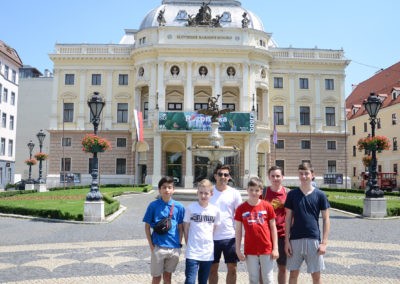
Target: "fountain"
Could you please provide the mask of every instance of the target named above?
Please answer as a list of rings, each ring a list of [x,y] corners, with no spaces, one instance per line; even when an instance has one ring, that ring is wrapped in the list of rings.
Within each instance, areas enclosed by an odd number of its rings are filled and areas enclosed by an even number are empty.
[[[217,102],[220,95],[217,95],[217,97],[210,97],[208,100],[208,104],[207,109],[198,110],[197,113],[211,116],[211,133],[209,136],[210,141],[210,145],[197,145],[188,148],[193,152],[193,154],[200,157],[207,157],[209,160],[209,164],[207,168],[207,173],[209,177],[213,174],[215,167],[219,164],[221,159],[227,157],[235,156],[239,154],[240,150],[237,146],[227,146],[221,145],[222,136],[219,133],[219,122],[218,120],[219,116],[225,113],[229,113],[231,111],[228,109],[224,109],[220,110]]]

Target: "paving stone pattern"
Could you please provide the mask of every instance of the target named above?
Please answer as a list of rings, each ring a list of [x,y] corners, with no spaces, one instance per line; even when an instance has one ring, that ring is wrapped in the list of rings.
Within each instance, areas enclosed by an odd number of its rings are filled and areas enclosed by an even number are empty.
[[[144,231],[144,225],[141,221],[147,204],[155,198],[156,193],[123,196],[119,200],[127,209],[113,221],[100,224],[88,224],[57,221],[48,221],[41,219],[26,219],[4,216],[0,216],[0,283],[119,283],[151,283],[149,272],[150,255]],[[331,231],[328,249],[325,259],[327,269],[323,273],[323,283],[400,283],[400,219],[369,220],[331,210]],[[184,258],[182,253],[181,260],[173,277],[174,283],[184,283]],[[245,263],[239,263],[238,283],[248,283]],[[304,264],[299,283],[310,283],[310,276],[306,273]],[[220,283],[225,283],[225,265],[221,263]]]

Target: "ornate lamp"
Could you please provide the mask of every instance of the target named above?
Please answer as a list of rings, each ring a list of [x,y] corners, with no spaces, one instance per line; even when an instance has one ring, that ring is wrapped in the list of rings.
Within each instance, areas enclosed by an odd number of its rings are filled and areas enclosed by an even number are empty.
[[[42,152],[43,142],[46,136],[46,135],[42,129],[37,133],[36,137],[37,136],[39,143],[39,152]],[[39,160],[39,176],[38,180],[39,184],[43,184],[44,182],[44,180],[42,178],[42,160]]]

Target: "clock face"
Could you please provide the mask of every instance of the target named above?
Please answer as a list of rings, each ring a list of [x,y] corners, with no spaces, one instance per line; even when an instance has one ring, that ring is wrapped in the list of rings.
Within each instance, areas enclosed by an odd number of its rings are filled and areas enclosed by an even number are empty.
[[[230,14],[228,12],[224,12],[222,15],[222,19],[225,21],[229,21],[230,19]]]

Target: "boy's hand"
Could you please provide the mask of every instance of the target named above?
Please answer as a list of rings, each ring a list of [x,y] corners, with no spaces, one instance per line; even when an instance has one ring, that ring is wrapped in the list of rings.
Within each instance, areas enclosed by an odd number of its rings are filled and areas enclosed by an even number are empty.
[[[318,252],[319,255],[324,255],[326,252],[326,244],[322,243],[319,245]]]
[[[279,258],[279,253],[278,249],[273,249],[271,255],[271,259],[273,259],[274,260]]]
[[[292,255],[292,249],[289,241],[285,241],[285,252],[287,256],[287,257],[291,257]]]
[[[241,251],[237,251],[236,253],[240,261],[245,261],[246,257],[245,256]]]

